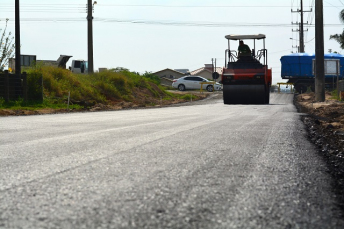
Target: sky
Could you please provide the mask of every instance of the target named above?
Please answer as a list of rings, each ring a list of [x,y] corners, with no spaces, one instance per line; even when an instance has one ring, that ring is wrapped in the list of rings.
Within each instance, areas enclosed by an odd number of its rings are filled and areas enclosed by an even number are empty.
[[[281,56],[296,52],[299,38],[298,25],[291,24],[300,22],[300,13],[296,12],[300,7],[300,0],[169,0],[98,0],[94,6],[93,23],[94,69],[123,67],[136,72],[156,72],[167,68],[174,69],[188,69],[192,71],[212,62],[212,58],[216,60],[217,68],[225,65],[225,51],[228,45],[225,36],[231,34],[265,34],[268,53],[268,64],[273,73],[273,83],[283,82],[280,76],[281,65],[280,60]],[[82,59],[87,60],[87,0],[20,0],[21,36],[21,54],[36,55],[38,60],[56,60],[61,55],[69,55],[73,56],[66,66],[70,66],[72,59]],[[330,35],[342,33],[344,25],[339,21],[339,13],[344,7],[344,0],[323,0],[324,8],[324,44],[325,54],[329,49],[344,54],[337,42],[329,39]],[[303,0],[304,11],[310,11],[304,13],[305,31],[305,52],[314,53],[315,47],[315,17],[314,0]],[[5,28],[5,20],[9,17],[8,30],[14,34],[15,30],[14,0],[0,0],[0,29]],[[237,49],[237,42],[232,42],[231,49]],[[256,42],[257,48],[262,46],[262,42]],[[247,44],[252,48],[252,44],[248,40]]]

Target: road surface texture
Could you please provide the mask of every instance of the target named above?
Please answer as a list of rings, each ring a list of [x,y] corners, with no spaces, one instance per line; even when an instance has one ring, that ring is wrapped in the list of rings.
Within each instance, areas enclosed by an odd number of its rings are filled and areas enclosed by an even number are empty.
[[[224,105],[221,99],[213,99],[165,108],[33,116],[0,117],[0,228],[344,228],[344,222],[341,211],[336,204],[336,197],[331,187],[331,178],[327,172],[327,168],[313,145],[307,141],[307,132],[292,102],[294,95],[272,94],[270,105]]]

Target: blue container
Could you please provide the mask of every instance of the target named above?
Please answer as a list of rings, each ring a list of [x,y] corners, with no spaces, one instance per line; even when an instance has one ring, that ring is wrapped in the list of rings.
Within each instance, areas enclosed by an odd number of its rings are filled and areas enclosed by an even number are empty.
[[[282,65],[281,70],[281,75],[282,79],[291,79],[296,78],[301,79],[309,79],[314,78],[312,66],[313,66],[313,59],[315,59],[315,54],[305,53],[296,53],[282,56],[280,60]],[[344,56],[339,54],[333,53],[325,54],[324,57],[326,59],[340,59],[340,70],[339,75],[341,79],[344,73]],[[326,75],[325,78],[332,78],[337,75]]]

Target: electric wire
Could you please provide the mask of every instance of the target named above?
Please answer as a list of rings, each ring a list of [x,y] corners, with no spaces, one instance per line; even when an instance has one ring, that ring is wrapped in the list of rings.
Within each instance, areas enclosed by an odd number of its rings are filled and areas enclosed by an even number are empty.
[[[341,7],[339,6],[335,6],[327,1],[325,0],[323,1],[325,2],[333,7]]]
[[[292,49],[287,49],[285,50],[277,51],[273,52],[269,52],[269,54],[281,53],[282,52],[290,51]]]
[[[281,6],[275,5],[202,5],[204,6],[197,5],[199,6],[193,5],[157,5],[159,4],[151,5],[145,5],[143,4],[139,5],[135,5],[107,4],[102,4],[100,3],[95,6],[98,7],[106,7],[104,8],[113,7],[151,7],[174,8],[284,8],[288,7],[289,8],[291,6],[287,6],[283,5]],[[61,9],[69,10],[81,8],[83,9],[87,8],[87,4],[83,5],[84,4],[22,4],[21,6],[21,10],[33,10],[33,11],[38,8],[52,9],[53,11],[57,7]],[[1,6],[0,4],[0,9],[13,9],[13,12],[15,7],[13,4],[2,4]],[[330,6],[323,6],[326,7],[340,7],[329,3],[325,0]],[[292,1],[292,5],[293,3],[295,1]]]
[[[289,27],[291,28],[295,25],[280,23],[240,23],[218,22],[209,22],[189,21],[191,22],[185,21],[173,21],[153,20],[131,19],[102,18],[97,18],[97,17],[92,20],[96,23],[125,23],[134,24],[151,25],[174,26],[182,26],[205,27],[279,27]],[[21,18],[21,22],[82,22],[86,20],[85,18]],[[324,24],[325,27],[333,27],[342,26],[341,24]],[[9,23],[14,23],[14,18],[10,18]],[[6,19],[4,18],[0,18],[1,21]],[[314,27],[314,25],[311,25],[307,27]]]
[[[146,25],[158,25],[181,26],[211,27],[237,27],[241,26],[248,27],[292,27],[294,26],[289,24],[269,23],[235,23],[213,22],[194,22],[172,21],[152,20],[130,19],[103,18],[99,17],[100,18],[95,17],[94,22],[115,23],[145,24]],[[21,4],[22,11],[27,12],[52,13],[74,13],[75,11],[79,11],[79,13],[86,13],[81,11],[86,10],[87,4],[84,5],[82,4]],[[20,21],[27,22],[75,22],[84,21],[86,18],[72,17],[65,18],[55,17],[37,17],[31,18],[23,17]],[[148,7],[217,7],[259,7],[257,6],[190,6],[192,5],[187,6],[145,5],[128,5],[106,4],[102,5],[97,3],[97,6],[113,6],[120,7],[125,6]],[[10,7],[14,8],[14,5],[10,4],[4,4],[0,5],[0,9],[9,9]],[[341,26],[341,24],[325,24],[325,26],[330,27],[337,26]],[[279,6],[258,6],[261,7],[281,7]],[[291,5],[293,6],[295,0],[291,0]],[[13,23],[14,19],[12,18],[8,23]],[[314,27],[312,24],[307,27]],[[5,20],[5,18],[0,18],[0,20]],[[296,14],[297,18],[299,17],[299,14]],[[314,0],[313,0],[312,4],[314,4]]]
[[[315,14],[313,9],[314,9],[315,0],[309,0],[309,8],[311,12],[308,12],[307,23],[307,25],[312,25],[314,17]],[[308,34],[310,33],[306,33],[305,38],[305,40],[308,40]],[[308,41],[309,42],[304,42],[306,43],[310,42]],[[307,30],[308,32],[308,29]]]

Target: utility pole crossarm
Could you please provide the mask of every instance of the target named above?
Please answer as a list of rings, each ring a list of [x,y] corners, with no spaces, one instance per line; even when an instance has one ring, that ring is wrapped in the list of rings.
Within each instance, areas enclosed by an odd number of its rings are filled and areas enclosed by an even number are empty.
[[[304,49],[304,26],[303,28],[304,24],[303,17],[304,12],[312,12],[312,9],[308,11],[304,11],[303,8],[303,0],[301,0],[301,9],[296,11],[291,10],[292,13],[300,13],[301,17],[301,22],[297,24],[299,24],[299,41],[300,53],[304,53],[305,52]],[[293,21],[292,24],[294,24]],[[308,25],[308,22],[307,23]]]

